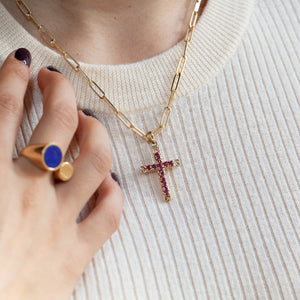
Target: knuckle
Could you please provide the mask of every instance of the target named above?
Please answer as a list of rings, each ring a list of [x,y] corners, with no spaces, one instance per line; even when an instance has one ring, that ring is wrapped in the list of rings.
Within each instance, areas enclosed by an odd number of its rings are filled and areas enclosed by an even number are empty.
[[[91,134],[91,136],[101,136],[101,139],[104,143],[109,144],[109,137],[106,129],[104,125],[97,120],[93,118],[93,119],[89,120],[91,121],[90,124],[89,131]]]
[[[68,100],[67,99],[64,101],[62,101],[58,103],[52,103],[51,108],[51,114],[53,114],[59,125],[61,125],[64,129],[67,128],[71,130],[72,132],[76,130],[78,120],[77,119],[77,114],[75,110],[71,105],[67,104]]]
[[[95,144],[91,144],[88,146],[88,150],[90,162],[93,166],[97,173],[104,175],[111,169],[112,161],[111,154],[109,149],[106,149],[109,147],[103,147],[103,145]]]
[[[0,94],[0,109],[4,114],[8,114],[10,116],[17,116],[16,112],[20,111],[22,108],[23,103],[17,99],[16,95],[15,95],[11,92],[4,92]]]
[[[42,68],[39,73],[38,79],[39,83],[42,83],[42,88],[44,93],[49,94],[53,93],[53,88],[56,87],[59,89],[63,89],[68,91],[69,92],[74,93],[74,89],[70,81],[64,76],[56,72],[46,72],[47,76],[43,76],[45,75]]]
[[[90,163],[93,165],[97,172],[103,175],[107,173],[111,169],[112,163],[112,159],[109,140],[107,132],[104,126],[96,120],[91,120],[93,121],[88,131],[89,133],[89,138],[86,144],[86,148],[88,153],[89,153],[88,157],[90,158]],[[99,136],[99,139],[95,140],[94,137]]]

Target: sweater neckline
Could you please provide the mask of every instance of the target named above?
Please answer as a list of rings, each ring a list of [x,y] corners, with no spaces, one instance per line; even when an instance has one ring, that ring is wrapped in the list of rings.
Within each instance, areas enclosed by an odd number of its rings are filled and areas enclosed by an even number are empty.
[[[212,79],[223,67],[237,47],[247,27],[254,5],[255,0],[208,0],[204,10],[196,25],[187,55],[187,64],[177,92],[177,99],[195,92]],[[81,63],[82,68],[102,87],[108,97],[121,111],[130,112],[147,109],[166,104],[170,93],[170,88],[178,60],[182,53],[184,42],[181,41],[170,49],[154,57],[135,63],[119,65],[97,65]],[[88,99],[78,101],[80,105],[94,109],[98,109],[99,99],[92,93],[84,80],[68,66],[56,51],[43,44],[23,28],[7,11],[0,2],[0,19],[5,21],[0,32],[5,41],[17,47],[26,47],[32,52],[33,60],[33,72],[42,66],[54,65],[76,85],[76,91],[79,95],[89,95]]]

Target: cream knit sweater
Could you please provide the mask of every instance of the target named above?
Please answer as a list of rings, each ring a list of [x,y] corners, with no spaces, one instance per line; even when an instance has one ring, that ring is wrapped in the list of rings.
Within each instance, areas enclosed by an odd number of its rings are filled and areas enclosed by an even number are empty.
[[[139,166],[154,162],[150,146],[123,126],[91,92],[84,81],[67,66],[60,56],[29,35],[8,13],[0,3],[0,64],[13,49],[25,47],[31,51],[33,58],[32,74],[25,109],[24,118],[16,146],[16,156],[25,147],[42,113],[42,99],[36,80],[38,69],[51,64],[59,69],[75,86],[79,107],[92,109],[110,133],[113,158],[113,171],[119,175],[125,198],[124,211],[120,228],[96,255],[79,281],[71,300],[122,299],[164,299],[300,299],[299,218],[300,205],[299,180],[299,57],[297,35],[299,4],[297,0],[242,0],[209,0],[206,8],[197,25],[189,51],[187,65],[176,99],[170,124],[158,140],[164,159],[180,158],[182,167],[167,171],[167,177],[174,201],[163,203],[158,175],[140,175]],[[110,99],[140,127],[147,131],[156,127],[169,94],[169,89],[176,65],[184,43],[180,43],[169,50],[153,58],[133,64],[113,66],[83,65],[84,69],[103,87]]]

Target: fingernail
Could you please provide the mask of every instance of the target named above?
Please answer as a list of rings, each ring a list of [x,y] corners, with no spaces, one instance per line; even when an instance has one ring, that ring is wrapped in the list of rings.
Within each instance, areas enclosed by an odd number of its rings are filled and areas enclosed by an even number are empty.
[[[48,70],[60,73],[62,73],[54,67],[50,65],[48,66],[47,67]]]
[[[28,50],[24,48],[20,48],[16,50],[15,54],[15,58],[22,62],[29,67],[31,63],[31,55],[29,51],[30,50]]]
[[[120,187],[120,182],[118,176],[115,174],[117,173],[111,172],[111,176],[119,185]]]
[[[86,116],[90,116],[96,119],[97,119],[96,115],[94,114],[92,110],[88,109],[83,109],[82,111]]]

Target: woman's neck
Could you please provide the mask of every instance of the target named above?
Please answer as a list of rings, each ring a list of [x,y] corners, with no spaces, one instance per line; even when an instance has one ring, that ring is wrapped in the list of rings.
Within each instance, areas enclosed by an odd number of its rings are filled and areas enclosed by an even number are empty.
[[[150,1],[142,0],[56,0],[49,1],[31,0],[25,0],[34,15],[40,23],[46,26],[55,37],[58,43],[80,61],[96,64],[118,64],[131,63],[152,57],[172,47],[184,37],[188,22],[195,3],[193,0],[154,0]],[[35,37],[40,38],[39,33],[31,23],[27,21],[17,8],[14,0],[1,0],[14,17]]]

